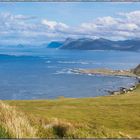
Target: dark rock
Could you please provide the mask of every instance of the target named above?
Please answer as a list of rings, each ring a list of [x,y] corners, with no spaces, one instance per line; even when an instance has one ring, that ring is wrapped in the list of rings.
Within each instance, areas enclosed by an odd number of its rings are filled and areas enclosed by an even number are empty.
[[[140,63],[134,70],[133,68],[133,73],[137,75],[140,75]],[[139,82],[140,84],[140,80],[139,78]]]

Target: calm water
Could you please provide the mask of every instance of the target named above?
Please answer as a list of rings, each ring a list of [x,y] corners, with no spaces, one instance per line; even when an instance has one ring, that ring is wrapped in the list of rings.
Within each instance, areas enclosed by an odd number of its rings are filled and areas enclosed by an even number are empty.
[[[95,75],[84,75],[71,73],[70,69],[77,68],[100,68],[123,69],[129,69],[135,67],[140,61],[140,53],[129,52],[109,51],[72,51],[49,49],[7,49],[7,50],[0,48],[0,54],[9,54],[9,56],[0,55],[0,99],[40,99],[55,98],[59,96],[72,97],[92,97],[104,95],[108,95],[107,94],[106,90],[116,90],[122,87],[128,87],[132,85],[137,81],[133,78],[124,77],[102,76],[98,75],[94,76]]]

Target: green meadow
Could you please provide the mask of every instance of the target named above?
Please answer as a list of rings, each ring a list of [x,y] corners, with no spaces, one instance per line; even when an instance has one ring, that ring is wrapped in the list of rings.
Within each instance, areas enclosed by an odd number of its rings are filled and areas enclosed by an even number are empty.
[[[17,100],[2,101],[7,107],[15,110],[15,112],[10,112],[8,116],[6,116],[7,112],[0,111],[3,113],[3,117],[5,117],[5,121],[1,120],[1,126],[7,130],[6,133],[3,128],[3,132],[7,136],[16,137],[24,137],[55,138],[140,138],[140,86],[138,86],[137,89],[129,93],[115,96],[107,96],[91,98],[64,98],[62,97],[57,99],[49,100]],[[12,121],[16,123],[21,123],[18,121],[22,121],[25,123],[18,124],[12,127],[20,126],[16,129],[22,129],[19,131],[20,135],[15,135],[16,130],[10,129],[11,125],[8,126],[7,121],[10,115]],[[21,131],[26,131],[23,135]],[[14,120],[14,118],[19,118],[18,120]],[[1,137],[5,135],[0,133]],[[12,118],[15,113],[16,115]],[[0,107],[3,108],[2,105]],[[24,129],[21,127],[25,127]],[[25,128],[28,127],[28,129]]]

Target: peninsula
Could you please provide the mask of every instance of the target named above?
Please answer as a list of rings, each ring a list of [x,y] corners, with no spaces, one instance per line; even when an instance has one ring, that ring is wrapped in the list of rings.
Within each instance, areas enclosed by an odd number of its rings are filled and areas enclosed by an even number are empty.
[[[137,77],[137,75],[135,73],[134,74],[132,70],[118,70],[104,69],[75,69],[71,71],[75,73],[87,74],[100,75],[115,76],[120,76],[133,77]]]
[[[139,79],[140,71],[140,66],[139,64],[136,68],[129,70],[119,70],[103,69],[75,69],[71,70],[72,72],[81,74],[96,75],[112,76],[119,76],[132,77],[137,78],[137,83],[134,83],[136,84],[128,88],[122,87],[120,87],[120,89],[116,91],[106,91],[111,95],[117,95],[129,93],[134,90],[136,89],[140,82],[140,77]]]

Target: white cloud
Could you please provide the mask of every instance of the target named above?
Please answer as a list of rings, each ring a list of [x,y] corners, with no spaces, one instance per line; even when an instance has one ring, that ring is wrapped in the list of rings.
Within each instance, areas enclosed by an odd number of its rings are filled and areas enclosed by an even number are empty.
[[[21,42],[35,43],[40,43],[40,41],[44,41],[41,39],[44,39],[47,43],[48,39],[55,38],[58,36],[62,36],[61,33],[64,29],[68,28],[68,26],[67,25],[60,22],[58,23],[54,21],[43,20],[43,24],[41,21],[36,23],[34,22],[32,22],[28,21],[36,18],[34,17],[27,16],[21,15],[14,15],[10,13],[0,13],[0,33],[1,37],[0,40],[0,44],[5,42],[11,44],[16,42],[16,44],[20,43],[22,39],[23,41]],[[57,30],[58,29],[60,30]]]
[[[140,11],[131,11],[133,12],[123,13],[119,13],[119,15],[127,17],[128,19],[139,18],[140,18]]]
[[[67,29],[68,27],[69,26],[63,23],[54,21],[50,21],[46,19],[44,19],[43,21],[42,19],[42,24],[47,26],[48,28],[53,30],[58,29],[62,30],[60,29],[64,30],[62,29]]]
[[[125,23],[127,24],[122,24],[118,25],[118,29],[121,30],[134,31],[138,29],[139,28],[136,24],[132,23]]]
[[[140,17],[140,11],[131,11],[133,12],[123,13],[119,13],[119,15],[124,17],[127,22],[131,22],[132,24],[132,22],[136,24],[140,24],[140,19],[139,21]]]
[[[133,38],[137,37],[138,34],[140,34],[140,21],[137,19],[140,19],[140,11],[132,11],[134,12],[124,13],[119,13],[119,17],[120,16],[122,17],[116,18],[108,16],[106,17],[102,17],[98,18],[93,21],[86,23],[82,23],[80,27],[82,29],[81,31],[85,32],[90,35],[94,35],[100,37],[104,37],[114,39],[120,38],[123,39]]]
[[[110,26],[114,25],[118,23],[117,20],[118,19],[115,19],[109,16],[105,17],[99,18],[96,20],[96,24],[99,25],[106,25]]]
[[[0,40],[0,44],[5,42],[10,44],[15,43],[19,43],[23,42],[28,43],[43,43],[53,39],[63,39],[69,37],[79,38],[82,37],[89,37],[93,38],[102,37],[110,39],[127,39],[134,38],[140,36],[140,11],[131,11],[133,12],[123,13],[119,13],[118,17],[105,16],[107,17],[100,17],[89,22],[82,23],[79,25],[75,27],[66,25],[65,23],[53,21],[46,19],[44,19],[40,21],[36,20],[36,17],[30,16],[20,15],[14,15],[10,13],[0,13],[0,36],[1,36]]]

